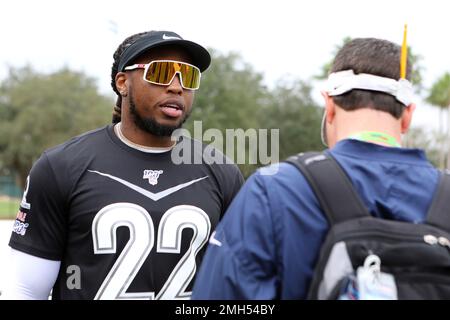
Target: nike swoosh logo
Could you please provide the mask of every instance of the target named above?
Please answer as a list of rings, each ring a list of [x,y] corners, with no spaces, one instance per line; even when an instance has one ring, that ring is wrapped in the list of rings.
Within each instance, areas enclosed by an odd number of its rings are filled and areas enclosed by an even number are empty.
[[[154,201],[157,201],[165,197],[191,185],[195,183],[209,177],[207,176],[187,182],[167,189],[156,193],[153,193],[142,188],[127,181],[117,177],[108,174],[93,170],[87,170],[90,172],[98,174],[107,177],[120,183],[128,187],[149,198]]]
[[[174,39],[181,40],[181,38],[174,36],[168,36],[165,34],[163,34],[162,38],[163,40],[167,40]]]
[[[209,241],[210,244],[215,245],[220,247],[222,246],[222,242],[221,242],[215,238],[216,231],[212,231],[214,232],[212,233],[210,238]]]

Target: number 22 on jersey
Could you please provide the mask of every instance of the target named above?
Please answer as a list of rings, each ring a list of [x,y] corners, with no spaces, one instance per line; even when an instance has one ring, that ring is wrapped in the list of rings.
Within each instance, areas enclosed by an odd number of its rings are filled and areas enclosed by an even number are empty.
[[[155,296],[155,292],[144,292],[134,293],[126,292],[132,282],[154,246],[155,236],[154,223],[149,213],[141,206],[130,203],[115,203],[105,207],[98,212],[93,220],[92,229],[94,254],[115,254],[117,249],[116,238],[116,231],[118,227],[125,226],[130,229],[130,239],[119,256],[100,287],[94,299],[188,299],[192,293],[184,291],[194,276],[196,269],[195,256],[206,243],[210,233],[211,225],[208,215],[200,208],[188,205],[181,205],[173,207],[165,212],[161,219],[156,236],[156,253],[174,253],[179,254],[181,249],[181,234],[184,228],[192,228],[193,236],[189,248],[172,271],[159,293]]]

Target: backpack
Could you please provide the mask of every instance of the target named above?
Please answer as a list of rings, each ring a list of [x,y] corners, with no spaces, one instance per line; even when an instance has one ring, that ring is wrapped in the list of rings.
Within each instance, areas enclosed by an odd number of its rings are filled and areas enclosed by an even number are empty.
[[[286,161],[299,169],[312,188],[329,223],[330,228],[321,249],[308,294],[308,299],[338,299],[342,300],[383,299],[450,299],[450,233],[450,176],[448,171],[440,172],[439,183],[425,222],[420,224],[377,218],[371,215],[354,189],[345,172],[330,154],[310,152],[289,157]]]

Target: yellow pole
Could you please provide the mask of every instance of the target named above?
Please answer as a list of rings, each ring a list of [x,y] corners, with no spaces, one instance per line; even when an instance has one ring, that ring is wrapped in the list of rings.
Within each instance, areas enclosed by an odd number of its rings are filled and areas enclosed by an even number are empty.
[[[407,49],[408,51],[407,44],[407,24],[405,24],[404,29],[404,33],[402,47],[401,53],[400,70],[400,78],[405,79],[406,79],[406,75],[407,57]]]

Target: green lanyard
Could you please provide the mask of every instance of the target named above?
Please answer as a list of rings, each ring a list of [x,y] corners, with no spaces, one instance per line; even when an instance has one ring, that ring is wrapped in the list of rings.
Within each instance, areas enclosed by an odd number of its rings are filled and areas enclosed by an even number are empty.
[[[380,132],[368,131],[364,131],[352,135],[347,138],[352,139],[369,142],[377,142],[385,144],[392,147],[401,147],[401,146],[394,137],[391,136],[385,133]]]

